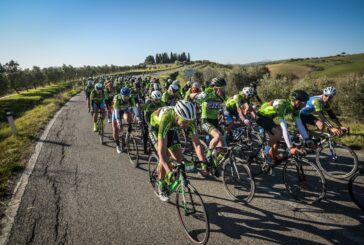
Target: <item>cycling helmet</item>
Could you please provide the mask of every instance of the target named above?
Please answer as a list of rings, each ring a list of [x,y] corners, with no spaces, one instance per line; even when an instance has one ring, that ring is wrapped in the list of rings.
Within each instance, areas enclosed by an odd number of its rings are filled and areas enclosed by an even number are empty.
[[[195,120],[196,118],[196,111],[195,107],[193,103],[188,101],[181,100],[179,101],[178,101],[174,107],[174,110],[178,116],[185,120],[190,121]]]
[[[179,80],[175,80],[171,83],[174,84],[175,84],[179,86],[180,85],[180,81]]]
[[[191,80],[187,81],[186,85],[187,83],[187,86],[189,86],[191,85],[191,81],[189,81]]]
[[[88,82],[87,82],[89,86],[90,86],[94,85],[94,81],[92,80],[88,80]]]
[[[156,91],[160,91],[161,89],[161,87],[159,83],[154,83],[153,86],[153,90]]]
[[[200,90],[201,86],[200,83],[196,82],[195,81],[192,85],[192,88],[199,88]]]
[[[253,97],[254,95],[254,91],[252,87],[244,87],[242,91],[243,94],[249,98]]]
[[[160,100],[162,96],[162,93],[160,91],[156,90],[157,91],[153,91],[151,94],[151,96],[152,100]]]
[[[293,100],[298,100],[304,102],[306,102],[309,98],[309,96],[305,91],[301,90],[296,90],[291,93],[291,96]]]
[[[209,84],[213,87],[221,87],[226,86],[226,82],[224,78],[218,77],[216,77],[211,80],[211,84]]]
[[[332,96],[331,97],[336,95],[336,88],[332,86],[328,87],[326,87],[323,91],[324,95],[328,96]]]
[[[103,84],[99,82],[95,84],[95,90],[102,90],[103,88]]]
[[[173,83],[169,86],[169,90],[173,92],[177,92],[179,90],[179,86],[177,84],[173,84]]]
[[[130,96],[130,92],[129,88],[125,87],[123,87],[122,89],[121,87],[120,94],[123,96]]]
[[[171,84],[172,83],[172,79],[168,79],[167,82],[167,83]]]

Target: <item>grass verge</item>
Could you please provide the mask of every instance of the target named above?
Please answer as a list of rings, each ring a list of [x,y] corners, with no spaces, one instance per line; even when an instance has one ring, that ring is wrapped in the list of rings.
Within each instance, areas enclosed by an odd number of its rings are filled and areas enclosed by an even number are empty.
[[[24,168],[24,159],[31,153],[31,146],[34,140],[39,134],[42,129],[44,129],[48,122],[53,116],[71,97],[80,92],[81,89],[72,85],[59,84],[57,85],[48,86],[48,91],[45,87],[32,92],[34,92],[38,95],[34,96],[29,96],[29,94],[16,95],[16,99],[13,103],[22,103],[21,100],[25,100],[34,104],[30,110],[22,111],[21,116],[14,120],[19,134],[16,136],[11,135],[11,131],[6,123],[0,123],[0,197],[2,197],[6,194],[9,178],[16,172]]]

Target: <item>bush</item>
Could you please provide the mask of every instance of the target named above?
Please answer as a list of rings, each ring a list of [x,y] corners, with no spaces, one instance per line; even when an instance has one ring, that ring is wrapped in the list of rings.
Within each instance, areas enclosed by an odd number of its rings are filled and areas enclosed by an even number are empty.
[[[259,80],[260,84],[257,89],[257,92],[259,96],[264,100],[262,101],[268,101],[276,99],[281,99],[288,98],[290,93],[292,89],[292,85],[290,81],[285,77],[283,77],[279,79],[274,77],[274,78],[271,77],[267,75],[266,75],[261,79]]]

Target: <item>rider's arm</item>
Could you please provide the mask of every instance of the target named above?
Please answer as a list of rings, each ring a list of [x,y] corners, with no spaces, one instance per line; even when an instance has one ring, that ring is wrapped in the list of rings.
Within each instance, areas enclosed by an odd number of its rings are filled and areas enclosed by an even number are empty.
[[[286,144],[288,148],[292,148],[293,146],[288,130],[288,126],[286,120],[283,118],[281,118],[280,121],[280,125],[282,129],[283,136]]]
[[[331,109],[327,110],[327,112],[329,116],[335,124],[339,127],[343,126],[342,125],[339,121],[336,115],[333,111],[334,110]]]

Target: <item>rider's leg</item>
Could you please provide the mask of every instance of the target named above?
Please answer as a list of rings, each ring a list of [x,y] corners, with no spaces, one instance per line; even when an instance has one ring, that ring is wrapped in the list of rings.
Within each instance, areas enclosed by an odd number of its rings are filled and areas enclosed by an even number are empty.
[[[274,134],[270,135],[269,144],[271,146],[271,150],[273,158],[275,158],[277,156],[278,148],[278,143],[282,137],[283,133],[282,134],[282,130],[280,126],[274,128],[273,127],[272,132]]]

